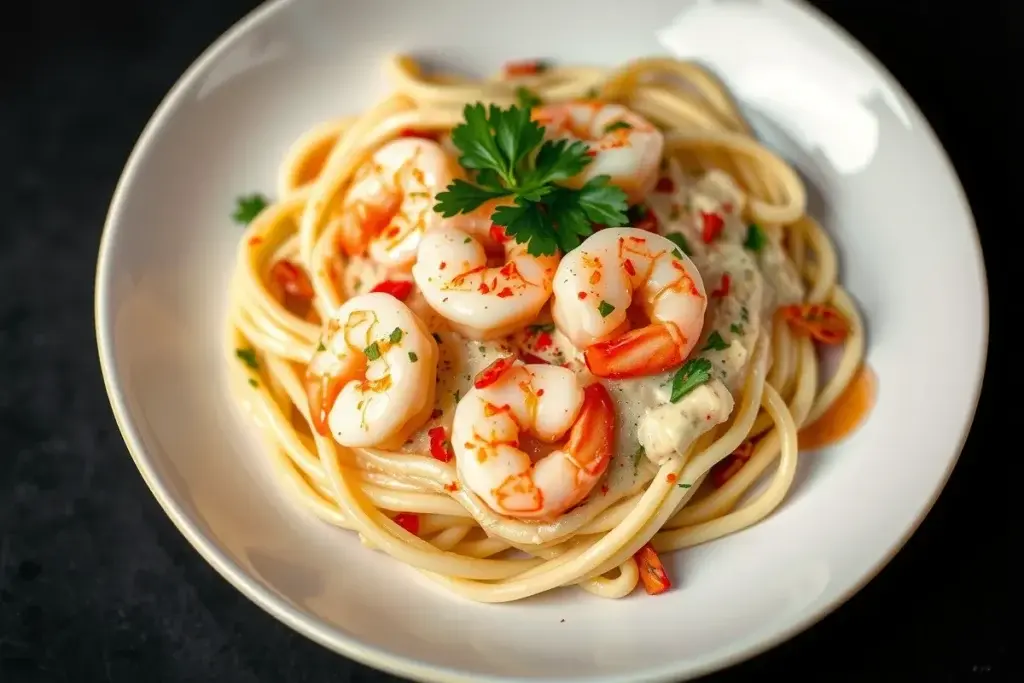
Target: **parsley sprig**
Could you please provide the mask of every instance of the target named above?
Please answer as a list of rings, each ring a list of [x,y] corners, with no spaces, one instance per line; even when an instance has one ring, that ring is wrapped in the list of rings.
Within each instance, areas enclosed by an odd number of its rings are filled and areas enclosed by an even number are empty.
[[[586,143],[576,140],[544,140],[544,128],[530,118],[530,109],[512,106],[507,109],[477,103],[464,107],[464,122],[452,130],[452,141],[461,153],[459,164],[475,174],[475,182],[458,179],[437,195],[438,203],[433,209],[446,217],[470,212],[491,199],[512,197],[515,204],[498,207],[490,219],[520,243],[527,243],[527,251],[533,255],[554,254],[558,248],[566,252],[578,246],[581,240],[592,233],[594,223],[613,225],[626,224],[626,193],[611,184],[608,175],[596,176],[577,190],[558,184],[579,174],[591,161]]]

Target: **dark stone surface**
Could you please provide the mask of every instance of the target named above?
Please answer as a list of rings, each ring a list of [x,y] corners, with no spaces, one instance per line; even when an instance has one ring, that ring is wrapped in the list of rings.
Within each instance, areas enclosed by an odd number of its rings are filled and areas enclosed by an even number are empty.
[[[37,1],[6,6],[0,50],[0,231],[0,274],[0,429],[0,681],[216,681],[245,682],[395,681],[330,653],[295,634],[255,607],[207,566],[167,520],[141,480],[118,434],[101,384],[93,330],[93,276],[101,225],[114,186],[135,139],[167,90],[201,50],[255,4],[252,0],[150,0],[131,3]],[[822,680],[1003,680],[1021,667],[1009,658],[1010,582],[1009,546],[1020,542],[1019,527],[1009,528],[1011,462],[1020,456],[1019,442],[996,448],[994,430],[1005,430],[1008,413],[998,402],[1020,364],[1006,362],[1007,337],[1001,323],[1012,255],[1008,239],[1020,230],[1019,213],[1009,211],[1019,170],[1008,162],[1021,140],[1018,117],[1019,76],[1006,76],[1011,42],[1021,43],[1015,2],[833,1],[816,1],[887,64],[921,106],[954,160],[969,195],[984,243],[992,292],[992,344],[986,388],[971,437],[947,489],[917,534],[878,578],[823,623],[763,656],[711,678],[717,682],[806,673]],[[937,391],[943,375],[958,368],[936,368]]]

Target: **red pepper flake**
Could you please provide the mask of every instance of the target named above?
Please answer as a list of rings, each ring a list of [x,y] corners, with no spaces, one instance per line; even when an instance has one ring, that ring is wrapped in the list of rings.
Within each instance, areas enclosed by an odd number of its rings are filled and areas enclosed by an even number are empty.
[[[602,494],[602,495],[606,495],[608,493],[609,489],[608,485],[606,484],[602,484],[600,490]]]
[[[444,485],[444,489],[448,492],[452,493],[460,490],[459,484],[456,480],[452,482]]]
[[[513,296],[513,292],[511,288],[506,286],[500,291],[496,294],[500,298],[507,298]]]
[[[730,291],[731,280],[730,275],[727,273],[722,276],[720,286],[712,292],[712,297],[723,297],[728,295]]]
[[[491,238],[498,243],[504,243],[508,238],[502,226],[492,223],[489,232]]]
[[[780,313],[794,331],[805,336],[809,336],[818,341],[825,344],[838,344],[845,340],[850,332],[850,323],[834,306],[823,304],[795,304],[782,307]]]
[[[384,280],[371,289],[371,292],[379,292],[392,295],[397,299],[403,301],[408,297],[411,292],[413,285],[412,281],[400,280]]]
[[[715,487],[720,488],[739,471],[750,458],[753,452],[753,442],[747,439],[732,453],[712,468],[712,480]]]
[[[444,270],[447,266],[446,262],[442,261],[441,263],[440,261],[439,268],[440,270]]]
[[[490,289],[486,283],[482,282],[481,282],[478,288],[478,291],[483,294],[485,294],[489,293]]]
[[[589,157],[596,157],[597,153],[597,152],[591,149],[588,149],[585,154]]]
[[[406,138],[418,138],[437,141],[437,134],[427,131],[423,131],[412,128],[405,128],[400,131],[399,137]]]
[[[504,66],[504,74],[505,78],[510,78],[534,75],[541,73],[547,68],[546,64],[540,60],[523,60],[507,62]]]
[[[521,352],[520,357],[523,362],[527,364],[550,364],[550,362],[540,357],[528,352]]]
[[[538,336],[535,343],[535,348],[540,351],[544,351],[552,346],[553,342],[550,332],[541,332]]]
[[[396,515],[392,520],[397,524],[413,535],[418,535],[420,524],[419,516],[414,513],[403,512]]]
[[[304,270],[287,260],[283,259],[276,262],[271,269],[271,276],[277,284],[281,286],[286,294],[303,299],[312,299],[315,294],[309,279]]]
[[[513,364],[515,360],[514,356],[509,355],[497,359],[479,372],[475,378],[474,387],[478,389],[482,389],[495,383]]]
[[[659,178],[655,187],[655,191],[662,193],[670,193],[675,190],[674,183],[670,177],[666,177]]]
[[[447,438],[444,427],[438,426],[428,430],[428,434],[430,441],[430,454],[436,459],[442,462],[450,462],[454,456],[451,445]]]
[[[543,388],[541,388],[536,391],[536,396],[538,397],[542,397],[544,394],[545,393]]]
[[[702,226],[702,239],[704,243],[709,244],[716,239],[724,228],[724,220],[719,214],[715,213],[701,212]]]
[[[672,473],[668,473],[666,477],[667,482],[671,484],[676,482],[678,478],[677,474]]]
[[[636,276],[636,271],[634,265],[630,259],[625,259],[624,264],[624,268],[630,276]]]
[[[252,246],[256,246],[260,244],[264,241],[262,237],[257,235],[252,237],[248,240],[248,245]]]
[[[590,284],[596,284],[600,282],[601,278],[601,272],[595,269],[592,273],[589,279]]]
[[[671,582],[658,555],[649,543],[643,546],[634,556],[635,561],[637,562],[640,578],[647,593],[651,595],[657,595],[671,589]]]
[[[392,239],[398,236],[401,230],[396,226],[392,226],[387,232],[385,236],[389,239]]]
[[[579,300],[585,300],[588,296],[587,292],[582,292],[582,291],[577,294]]]
[[[436,408],[431,412],[430,418],[431,420],[436,419],[442,416],[444,412],[440,409]]]

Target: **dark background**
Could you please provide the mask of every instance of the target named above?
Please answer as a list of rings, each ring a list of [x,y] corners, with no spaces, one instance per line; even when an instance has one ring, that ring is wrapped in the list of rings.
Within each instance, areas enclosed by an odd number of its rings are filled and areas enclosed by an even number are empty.
[[[253,0],[144,0],[121,4],[98,1],[10,3],[0,27],[0,275],[0,518],[0,682],[236,681],[241,682],[397,681],[346,660],[298,636],[250,603],[207,565],[168,521],[142,482],[119,436],[102,388],[93,329],[93,276],[101,225],[118,176],[140,131],[174,81],[211,41],[258,3]],[[996,446],[993,432],[1006,422],[995,398],[1019,364],[998,363],[1007,345],[1001,330],[1002,291],[1012,291],[1009,237],[1022,227],[1008,207],[1020,199],[1009,160],[1019,145],[1019,76],[1010,70],[1010,43],[1021,39],[1019,2],[1005,1],[820,0],[814,3],[839,22],[885,63],[918,102],[951,156],[969,196],[985,249],[992,301],[990,369],[972,434],[947,489],[919,531],[879,577],[826,620],[783,646],[708,680],[730,682],[762,676],[809,675],[821,680],[1007,680],[1022,669],[1009,659],[1009,607],[1020,593],[1010,583],[1009,547],[1020,543],[1019,527],[1009,529],[1009,467],[1020,454],[1020,442]],[[942,376],[958,368],[936,368],[936,390],[941,391]]]

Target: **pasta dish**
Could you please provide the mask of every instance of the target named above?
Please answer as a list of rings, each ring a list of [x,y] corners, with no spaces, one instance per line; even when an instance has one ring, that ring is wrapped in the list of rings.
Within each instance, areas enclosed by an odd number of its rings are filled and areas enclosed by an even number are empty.
[[[872,382],[863,364],[864,330],[854,302],[837,282],[837,257],[826,232],[805,213],[805,186],[788,164],[757,142],[735,104],[715,78],[694,64],[663,58],[640,59],[616,69],[554,66],[535,61],[510,63],[494,78],[475,80],[427,71],[410,57],[397,54],[385,66],[394,92],[367,112],[318,124],[293,143],[280,168],[274,201],[256,193],[240,197],[234,218],[246,226],[230,288],[228,351],[235,392],[260,429],[283,489],[328,524],[356,532],[364,545],[388,554],[467,599],[505,603],[571,585],[607,599],[625,597],[640,584],[652,595],[672,585],[660,554],[731,534],[759,522],[781,503],[794,480],[799,450],[825,444],[851,430],[867,410]],[[834,373],[818,369],[825,352],[839,357]]]

